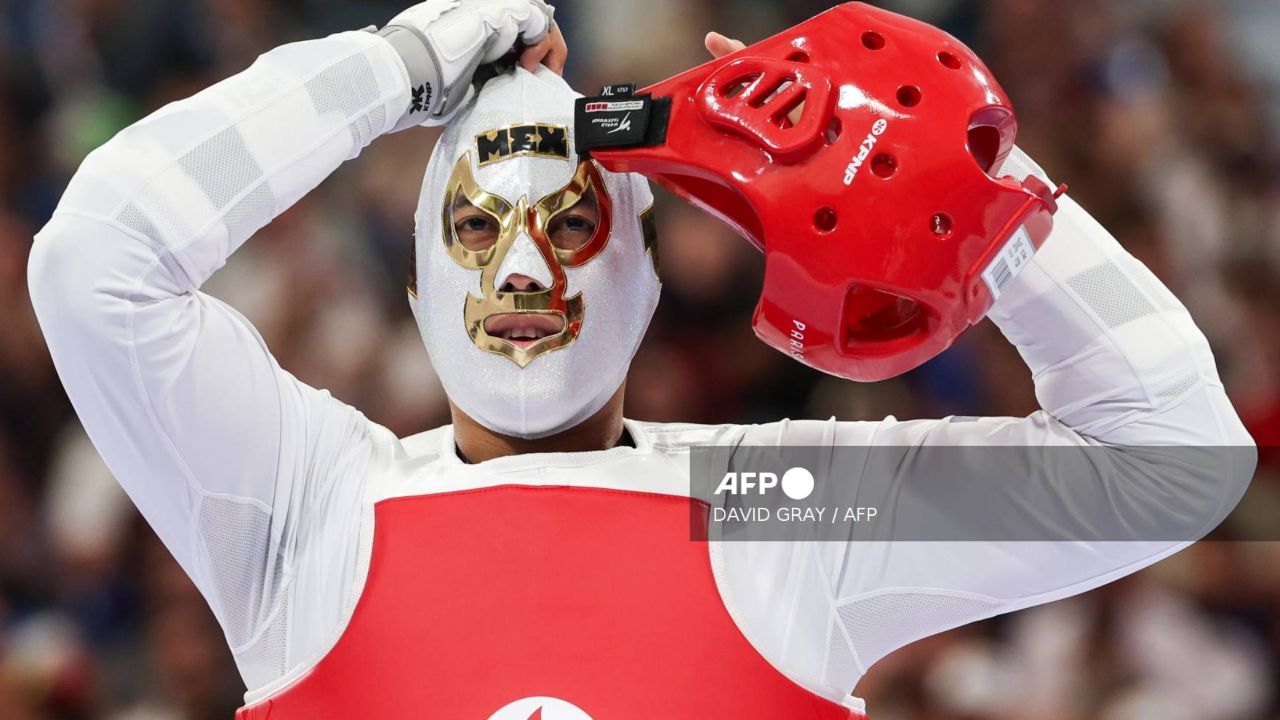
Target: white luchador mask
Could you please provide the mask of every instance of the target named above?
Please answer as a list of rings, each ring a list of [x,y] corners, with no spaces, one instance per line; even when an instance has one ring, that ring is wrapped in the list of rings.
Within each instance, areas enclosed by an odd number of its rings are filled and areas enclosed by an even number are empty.
[[[597,412],[620,387],[658,301],[657,261],[649,186],[640,176],[608,173],[575,153],[573,131],[574,91],[558,76],[541,66],[535,74],[519,69],[490,80],[448,126],[428,165],[417,212],[415,249],[409,288],[411,306],[435,368],[450,399],[469,416],[495,432],[526,438],[547,436],[575,426]]]

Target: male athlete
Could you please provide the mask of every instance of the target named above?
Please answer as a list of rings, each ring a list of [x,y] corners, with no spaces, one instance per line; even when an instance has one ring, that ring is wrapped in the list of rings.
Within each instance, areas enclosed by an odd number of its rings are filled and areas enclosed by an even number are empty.
[[[558,76],[566,51],[543,0],[428,0],[376,31],[354,31],[276,48],[243,72],[126,129],[86,159],[36,243],[30,262],[30,291],[58,371],[92,440],[142,513],[202,592],[218,617],[248,689],[243,718],[647,719],[652,718],[852,718],[864,711],[850,692],[873,662],[913,640],[976,620],[1080,593],[1156,562],[1210,529],[1238,499],[1252,474],[1252,454],[1125,452],[1070,477],[1031,462],[1013,482],[975,484],[978,505],[1015,518],[1049,505],[1122,526],[1176,514],[1186,536],[1130,542],[690,542],[690,446],[875,446],[902,453],[894,482],[918,495],[964,486],[978,469],[918,462],[939,446],[1213,447],[1252,445],[1221,387],[1208,345],[1180,302],[1075,203],[1063,196],[1052,236],[989,313],[1032,369],[1042,410],[1028,417],[895,422],[786,421],[756,426],[659,425],[623,419],[623,379],[659,297],[647,184],[639,177],[608,173],[574,151],[572,91]],[[383,134],[422,123],[448,126],[429,163],[418,212],[410,303],[451,403],[453,424],[403,439],[283,370],[242,315],[198,289],[245,240]],[[474,70],[510,52],[521,42],[520,66],[473,90]],[[1041,172],[1017,153],[1005,174]],[[717,35],[708,44],[719,55],[740,47]]]

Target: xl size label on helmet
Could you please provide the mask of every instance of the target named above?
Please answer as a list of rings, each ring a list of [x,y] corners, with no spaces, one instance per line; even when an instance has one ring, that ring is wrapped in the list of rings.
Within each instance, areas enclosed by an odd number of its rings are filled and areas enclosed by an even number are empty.
[[[670,107],[670,98],[654,98],[645,94],[635,96],[633,84],[607,85],[599,97],[579,98],[575,104],[575,143],[579,152],[602,147],[624,147],[661,144],[665,139],[666,128]]]
[[[583,147],[583,136],[589,139],[588,145],[593,143],[626,145],[642,142],[647,129],[651,100],[647,98],[626,97],[619,99],[594,99],[580,105],[577,121],[579,136],[579,148]]]
[[[882,118],[876,121],[866,137],[859,147],[859,151],[845,169],[843,184],[850,187],[870,153],[886,130],[888,126],[888,121]]]

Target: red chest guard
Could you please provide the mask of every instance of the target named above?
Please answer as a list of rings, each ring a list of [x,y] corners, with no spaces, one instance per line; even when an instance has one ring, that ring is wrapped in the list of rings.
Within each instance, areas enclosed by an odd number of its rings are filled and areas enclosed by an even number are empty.
[[[240,710],[237,720],[280,720],[340,718],[475,720],[640,720],[688,718],[848,720],[862,715],[800,687],[771,666],[746,640],[722,604],[704,543],[689,541],[690,511],[702,509],[683,497],[583,488],[502,486],[488,489],[384,500],[377,505],[373,550],[366,586],[345,633],[326,657],[309,673],[273,697]]]

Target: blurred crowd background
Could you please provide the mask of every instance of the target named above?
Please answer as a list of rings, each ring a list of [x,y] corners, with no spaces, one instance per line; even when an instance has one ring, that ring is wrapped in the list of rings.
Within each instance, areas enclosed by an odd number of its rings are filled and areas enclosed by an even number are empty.
[[[886,6],[938,24],[975,48],[1000,78],[1020,114],[1020,144],[1184,299],[1213,343],[1227,388],[1264,450],[1253,502],[1209,541],[1104,590],[923,640],[876,665],[858,688],[876,720],[1280,719],[1280,543],[1252,542],[1280,517],[1275,446],[1280,437],[1280,73],[1280,2],[1262,0],[892,0]],[[86,439],[55,375],[28,302],[24,272],[32,236],[50,215],[67,180],[88,151],[150,111],[244,68],[260,53],[281,43],[384,22],[400,9],[396,3],[318,0],[0,0],[0,719],[229,720],[243,690],[218,628],[203,601],[124,497]],[[409,313],[403,288],[416,194],[434,135],[416,130],[381,140],[248,244],[207,287],[252,318],[285,368],[356,406],[403,436],[447,422],[445,402]],[[755,341],[748,324],[761,273],[759,255],[715,221],[664,195],[659,203],[665,298],[631,373],[629,415],[658,421],[747,422],[803,417],[857,419],[936,417],[951,413],[1023,415],[1036,408],[1028,371],[990,323],[975,328],[941,358],[906,376],[870,386],[821,377]],[[752,42],[825,9],[810,0],[558,0],[558,17],[571,45],[569,79],[585,91],[606,82],[655,81],[702,61],[701,35],[712,28]]]

